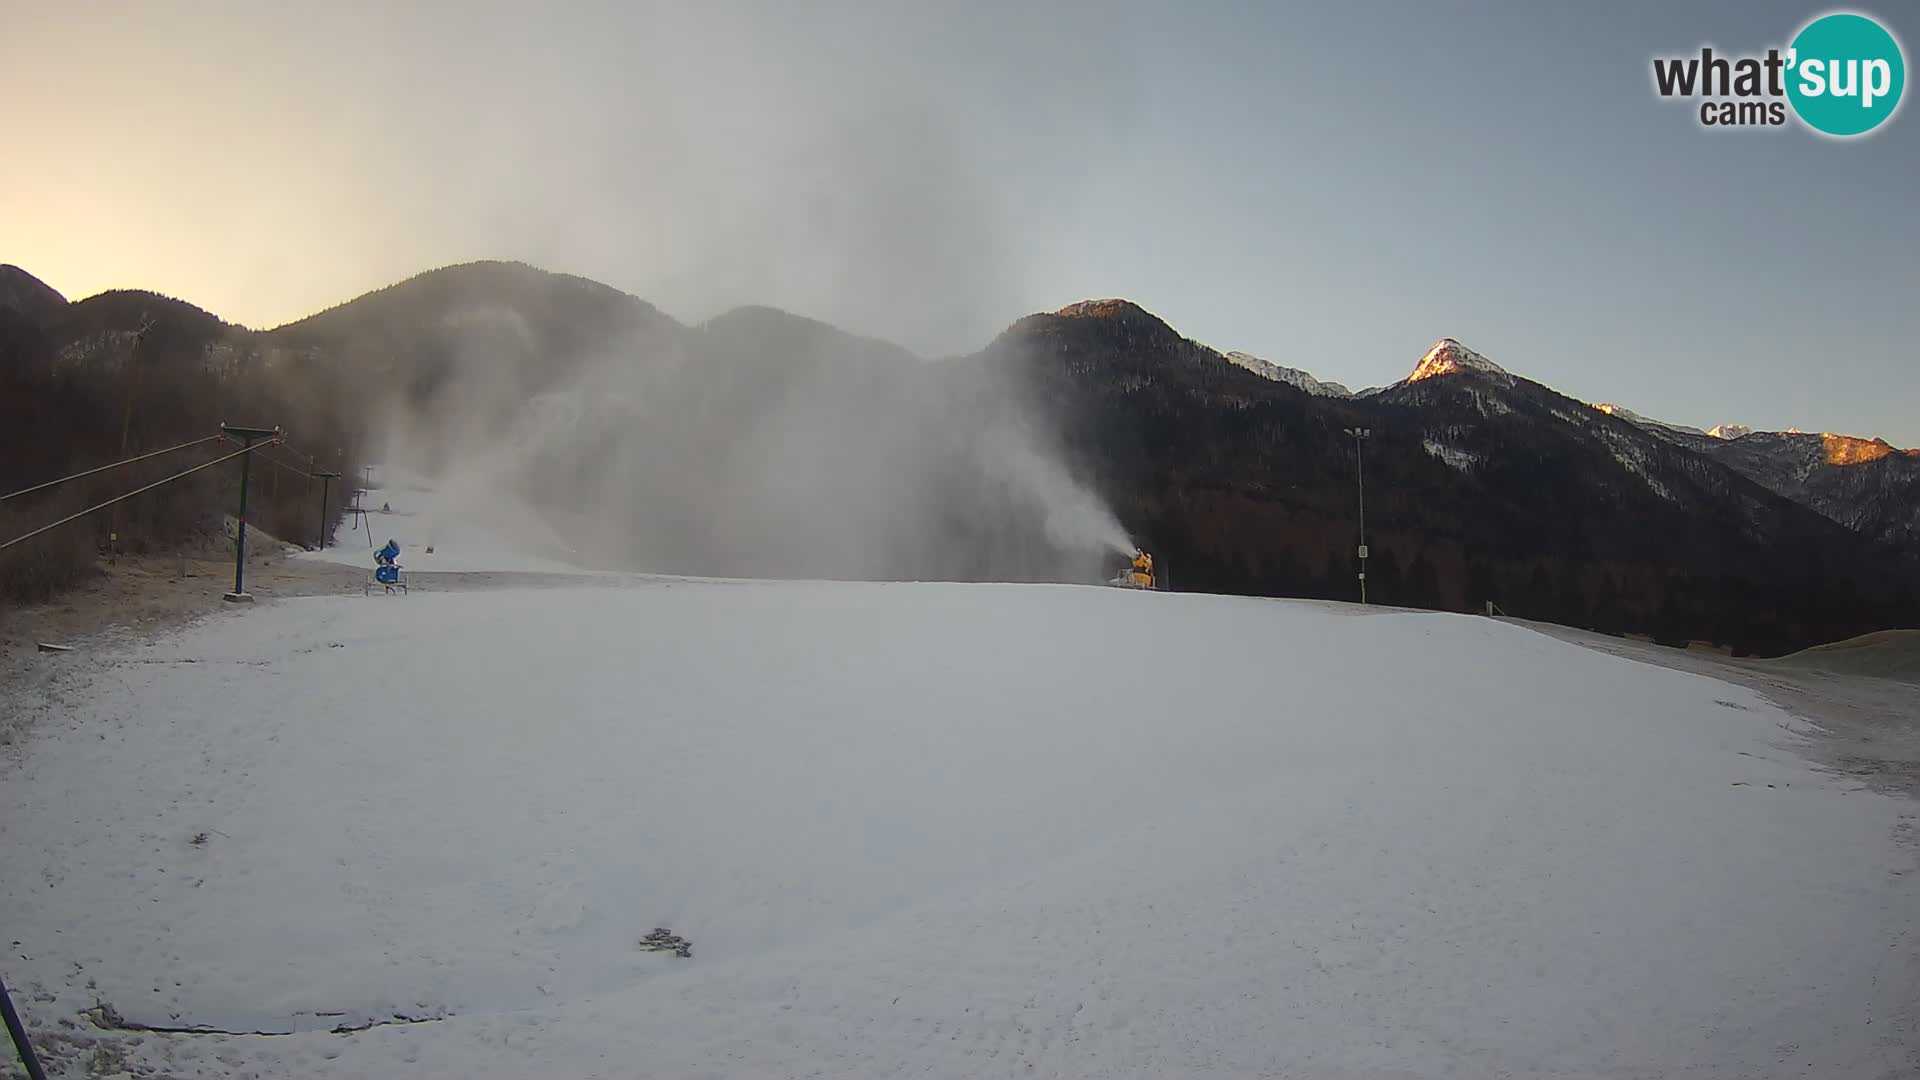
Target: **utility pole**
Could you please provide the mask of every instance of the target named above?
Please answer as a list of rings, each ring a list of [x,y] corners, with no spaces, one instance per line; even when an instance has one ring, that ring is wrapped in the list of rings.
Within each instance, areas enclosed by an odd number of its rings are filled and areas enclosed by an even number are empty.
[[[1367,603],[1366,580],[1366,561],[1368,557],[1368,548],[1366,541],[1364,510],[1364,480],[1363,449],[1364,441],[1372,435],[1369,428],[1356,427],[1343,430],[1345,434],[1354,437],[1356,445],[1356,471],[1358,490],[1359,527],[1359,540],[1357,551],[1360,569],[1358,574],[1360,601],[1363,605]]]
[[[230,602],[250,602],[253,598],[244,591],[244,564],[246,543],[247,503],[252,451],[259,441],[278,437],[282,433],[278,427],[270,429],[237,427],[222,423],[221,428],[222,433],[241,442],[243,446],[239,503],[236,530],[235,571],[234,589],[223,598]]]
[[[336,471],[316,471],[312,474],[322,479],[322,496],[320,504],[320,514],[318,535],[315,550],[323,550],[326,546],[327,539],[328,503],[328,495],[331,479],[341,478],[341,473]]]

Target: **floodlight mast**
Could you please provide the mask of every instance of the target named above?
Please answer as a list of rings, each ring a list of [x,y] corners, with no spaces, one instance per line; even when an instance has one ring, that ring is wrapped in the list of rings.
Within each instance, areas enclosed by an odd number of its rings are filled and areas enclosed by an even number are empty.
[[[1367,604],[1366,571],[1366,562],[1369,553],[1366,541],[1364,506],[1364,476],[1363,449],[1364,441],[1371,436],[1371,429],[1362,427],[1342,429],[1344,433],[1354,438],[1356,445],[1356,468],[1359,522],[1359,539],[1357,550],[1359,565],[1358,579],[1360,594],[1360,603]]]

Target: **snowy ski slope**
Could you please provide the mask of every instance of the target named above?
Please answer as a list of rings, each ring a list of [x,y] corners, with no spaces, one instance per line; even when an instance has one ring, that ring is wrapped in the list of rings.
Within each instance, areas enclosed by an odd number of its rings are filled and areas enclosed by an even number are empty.
[[[327,547],[300,557],[372,569],[374,551],[392,538],[402,546],[401,564],[409,573],[464,572],[580,573],[581,561],[544,519],[495,487],[475,481],[442,485],[410,469],[375,465],[368,470],[372,486],[357,497],[365,513],[349,513],[332,534]]]
[[[135,1024],[291,1033],[269,1037],[105,1035],[81,1021],[74,1039],[114,1038],[135,1067],[162,1075],[339,1077],[926,1076],[1883,1076],[1913,1065],[1920,968],[1913,805],[1814,770],[1793,751],[1798,723],[1742,688],[1597,654],[1491,620],[1302,603],[1068,587],[653,581],[566,588],[294,600],[233,613],[74,672],[18,761],[0,765],[0,923],[11,946],[4,971],[36,1024],[76,1018],[101,1001]],[[689,959],[637,947],[658,926],[691,942]],[[431,1021],[328,1033],[397,1016]]]

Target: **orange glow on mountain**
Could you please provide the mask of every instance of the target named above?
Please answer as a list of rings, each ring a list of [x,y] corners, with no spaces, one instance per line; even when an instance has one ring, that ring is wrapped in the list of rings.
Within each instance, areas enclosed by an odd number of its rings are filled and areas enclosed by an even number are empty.
[[[1916,454],[1920,451],[1900,451],[1881,439],[1866,440],[1854,437],[1829,433],[1821,436],[1826,463],[1836,465],[1850,465],[1870,462],[1895,453]]]

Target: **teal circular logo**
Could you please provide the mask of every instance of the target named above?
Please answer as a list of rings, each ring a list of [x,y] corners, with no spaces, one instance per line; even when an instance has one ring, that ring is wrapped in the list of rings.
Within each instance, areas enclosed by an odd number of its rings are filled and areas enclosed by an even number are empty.
[[[1904,55],[1896,39],[1874,19],[1851,13],[1834,13],[1818,18],[1803,28],[1790,44],[1787,63],[1789,100],[1801,120],[1819,132],[1838,137],[1861,135],[1876,128],[1896,112],[1905,85]]]

